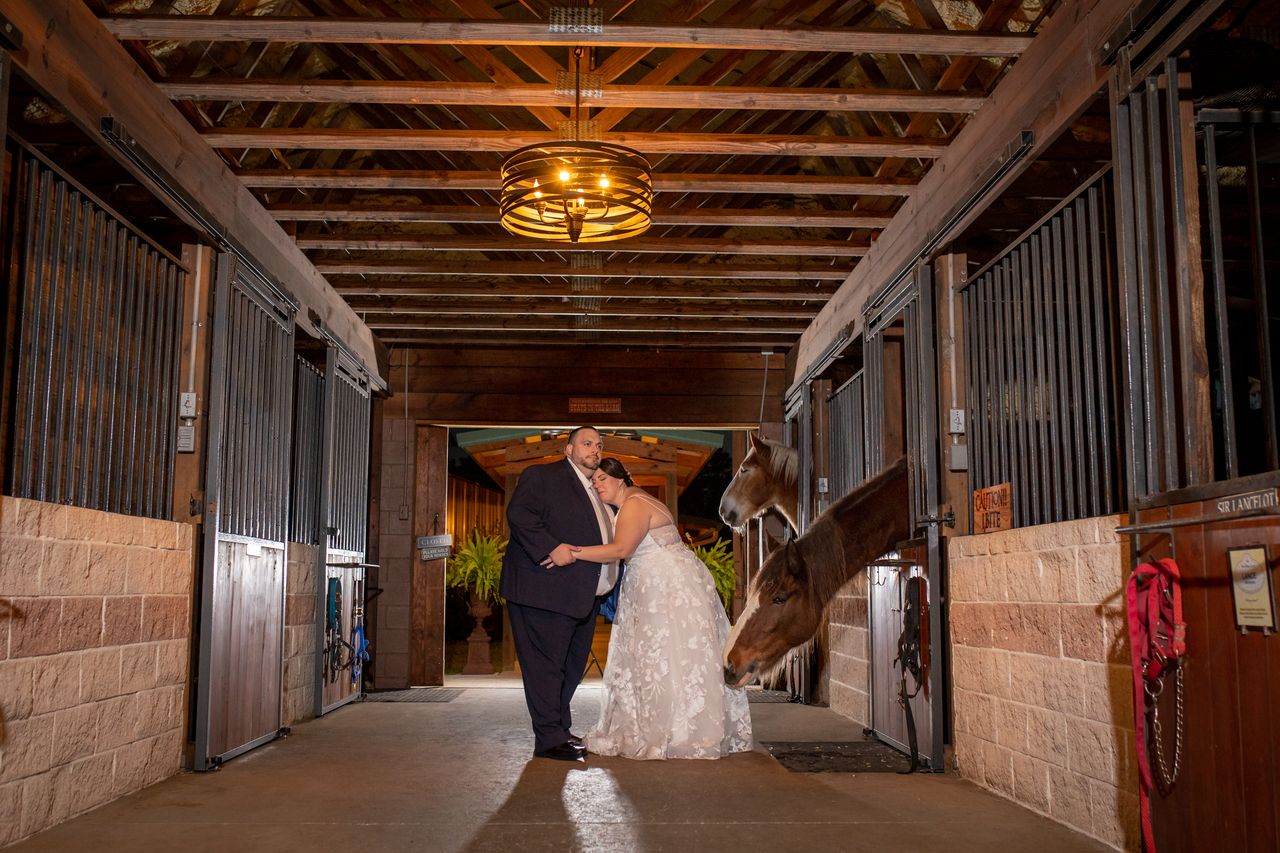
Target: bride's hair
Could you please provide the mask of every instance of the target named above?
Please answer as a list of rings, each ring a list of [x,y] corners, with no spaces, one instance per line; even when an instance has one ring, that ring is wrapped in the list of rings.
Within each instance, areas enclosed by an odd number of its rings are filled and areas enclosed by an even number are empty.
[[[611,477],[622,480],[628,486],[635,486],[629,473],[623,464],[615,458],[607,457],[601,460],[599,468]]]

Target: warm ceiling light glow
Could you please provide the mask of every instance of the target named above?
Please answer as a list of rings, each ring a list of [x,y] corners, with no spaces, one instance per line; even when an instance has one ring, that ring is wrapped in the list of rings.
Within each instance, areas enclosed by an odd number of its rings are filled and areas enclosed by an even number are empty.
[[[652,173],[648,162],[640,153],[620,145],[590,141],[567,141],[524,147],[512,153],[503,164],[500,215],[503,226],[513,234],[558,242],[599,242],[617,240],[643,233],[651,225],[652,199]]]

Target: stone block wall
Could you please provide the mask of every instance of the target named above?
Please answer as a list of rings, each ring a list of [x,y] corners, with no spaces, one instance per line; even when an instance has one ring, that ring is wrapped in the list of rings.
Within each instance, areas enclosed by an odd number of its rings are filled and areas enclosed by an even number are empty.
[[[192,587],[194,575],[192,528],[185,524],[131,517],[42,502],[0,497],[0,845],[10,843],[175,774],[183,761],[189,670]]]
[[[870,722],[869,686],[868,583],[866,572],[862,572],[842,588],[829,605],[827,614],[829,655],[826,676],[826,694],[830,709],[865,726]]]
[[[317,650],[316,625],[316,608],[318,589],[318,546],[289,542],[286,575],[286,591],[283,684],[283,725],[292,725],[314,717],[315,687],[315,666]]]
[[[366,686],[379,689],[408,687],[411,574],[415,555],[412,528],[414,488],[414,419],[393,418],[389,408],[383,420],[379,534],[379,585],[383,591],[377,598],[377,635],[371,645],[376,663],[374,670],[376,682]]]
[[[1121,517],[1102,517],[948,540],[955,761],[961,775],[990,790],[1093,837],[1118,850],[1138,850],[1138,807],[1132,698],[1123,597],[1129,545],[1114,534]]]

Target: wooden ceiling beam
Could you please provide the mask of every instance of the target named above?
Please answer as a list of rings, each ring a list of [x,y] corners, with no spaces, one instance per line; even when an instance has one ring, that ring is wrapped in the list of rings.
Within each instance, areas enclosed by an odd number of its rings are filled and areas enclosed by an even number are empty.
[[[377,337],[387,345],[440,346],[454,349],[484,347],[545,346],[558,349],[566,347],[642,347],[646,349],[730,350],[747,353],[765,350],[782,353],[794,347],[799,336],[784,338],[754,333],[730,333],[714,335],[667,334],[662,331],[645,333],[600,332],[559,328],[553,331],[530,332],[515,330],[465,332],[457,330],[383,330]]]
[[[157,86],[175,101],[204,101],[350,103],[548,107],[573,107],[574,94],[557,89],[554,85],[506,83],[504,78],[495,83],[352,80],[246,80],[235,78],[202,78],[159,81]],[[893,111],[971,113],[980,108],[986,97],[980,94],[877,88],[836,89],[767,87],[634,85],[630,86],[603,86],[600,96],[584,94],[581,99],[583,107],[609,107],[675,109],[717,109],[845,111]]]
[[[294,242],[305,250],[379,251],[453,251],[590,253],[699,254],[825,257],[862,257],[871,245],[869,240],[835,240],[678,238],[641,236],[601,243],[551,243],[503,233],[499,235],[431,235],[427,236],[373,235],[297,236]],[[579,269],[577,275],[594,275],[590,269]]]
[[[865,228],[872,229],[885,227],[892,219],[889,215],[818,209],[769,209],[657,208],[651,213],[654,225]],[[268,209],[277,221],[323,222],[485,223],[497,224],[499,220],[497,207],[425,205],[349,204],[269,204]]]
[[[818,28],[792,27],[766,28],[627,24],[610,24],[600,33],[552,33],[546,23],[421,20],[382,18],[324,18],[296,16],[168,15],[101,17],[106,29],[121,40],[234,41],[306,42],[392,44],[493,45],[508,47],[540,45],[599,47],[695,48],[699,50],[743,50],[822,53],[933,54],[956,56],[1006,57],[1020,55],[1030,44],[1031,36],[940,30],[869,28]]]
[[[238,176],[246,187],[257,189],[313,189],[317,188],[391,190],[482,190],[497,191],[501,186],[498,172],[391,169],[259,169],[239,171]],[[654,175],[654,192],[678,192],[824,195],[909,196],[919,180],[909,177],[876,178],[856,176],[733,174],[658,174]]]
[[[562,277],[578,278],[585,275],[594,278],[678,278],[682,279],[729,278],[780,280],[789,279],[840,281],[848,276],[853,267],[799,262],[788,264],[731,263],[645,264],[607,264],[601,269],[585,270],[565,262],[555,263],[548,261],[426,261],[414,262],[367,260],[316,260],[313,265],[323,274],[371,274],[446,275]]]
[[[385,315],[404,317],[425,316],[471,315],[475,314],[569,316],[589,314],[601,316],[722,317],[749,317],[757,320],[811,318],[817,315],[824,300],[816,299],[809,304],[780,304],[755,300],[720,302],[705,300],[678,302],[674,300],[630,300],[622,298],[601,298],[592,293],[583,293],[580,298],[600,303],[589,309],[577,306],[572,300],[524,300],[507,297],[492,297],[488,299],[448,302],[433,294],[388,299],[361,297],[347,300],[367,324],[374,318]]]
[[[821,368],[818,359],[827,352],[838,335],[860,334],[864,308],[871,295],[889,284],[898,273],[920,258],[922,247],[963,232],[984,210],[983,199],[997,198],[1087,105],[1095,99],[1106,83],[1108,68],[1099,64],[1099,46],[1140,1],[1062,0],[1023,58],[1012,66],[994,89],[987,103],[960,131],[948,151],[921,181],[920,190],[904,205],[863,262],[859,264],[802,338],[793,376],[798,380]],[[1031,149],[994,184],[989,183],[991,164],[999,162],[1025,130],[1034,134]],[[952,215],[965,206],[965,216]]]
[[[480,330],[618,332],[661,332],[669,334],[717,334],[750,332],[768,338],[775,336],[797,336],[809,325],[807,320],[776,319],[765,324],[753,318],[650,318],[599,316],[591,312],[582,312],[577,321],[571,323],[560,317],[487,315],[455,316],[376,317],[365,321],[370,329],[423,330]]]
[[[215,128],[199,131],[202,138],[214,149],[285,149],[449,151],[487,151],[507,153],[528,145],[545,145],[563,141],[557,133],[534,131],[411,130],[380,128],[254,128]],[[845,157],[911,157],[925,159],[939,157],[945,152],[948,142],[939,138],[844,137],[809,135],[708,133],[618,133],[601,135],[601,141],[622,145],[646,154],[744,154]]]
[[[512,282],[497,281],[494,276],[476,276],[472,282],[459,277],[417,279],[411,284],[375,284],[361,280],[357,283],[346,283],[342,280],[333,280],[334,289],[344,297],[438,298],[498,297],[506,299],[561,299],[574,298],[680,300],[685,302],[707,300],[825,301],[836,289],[834,283],[817,281],[763,283],[759,281],[643,281],[605,282],[597,289],[586,291],[567,282],[530,281],[522,278]]]

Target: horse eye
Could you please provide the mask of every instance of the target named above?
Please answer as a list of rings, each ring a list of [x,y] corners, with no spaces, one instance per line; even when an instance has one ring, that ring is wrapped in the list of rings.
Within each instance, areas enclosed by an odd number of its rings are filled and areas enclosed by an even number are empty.
[[[775,605],[782,605],[787,601],[788,597],[786,594],[780,594],[772,597],[772,603]]]

